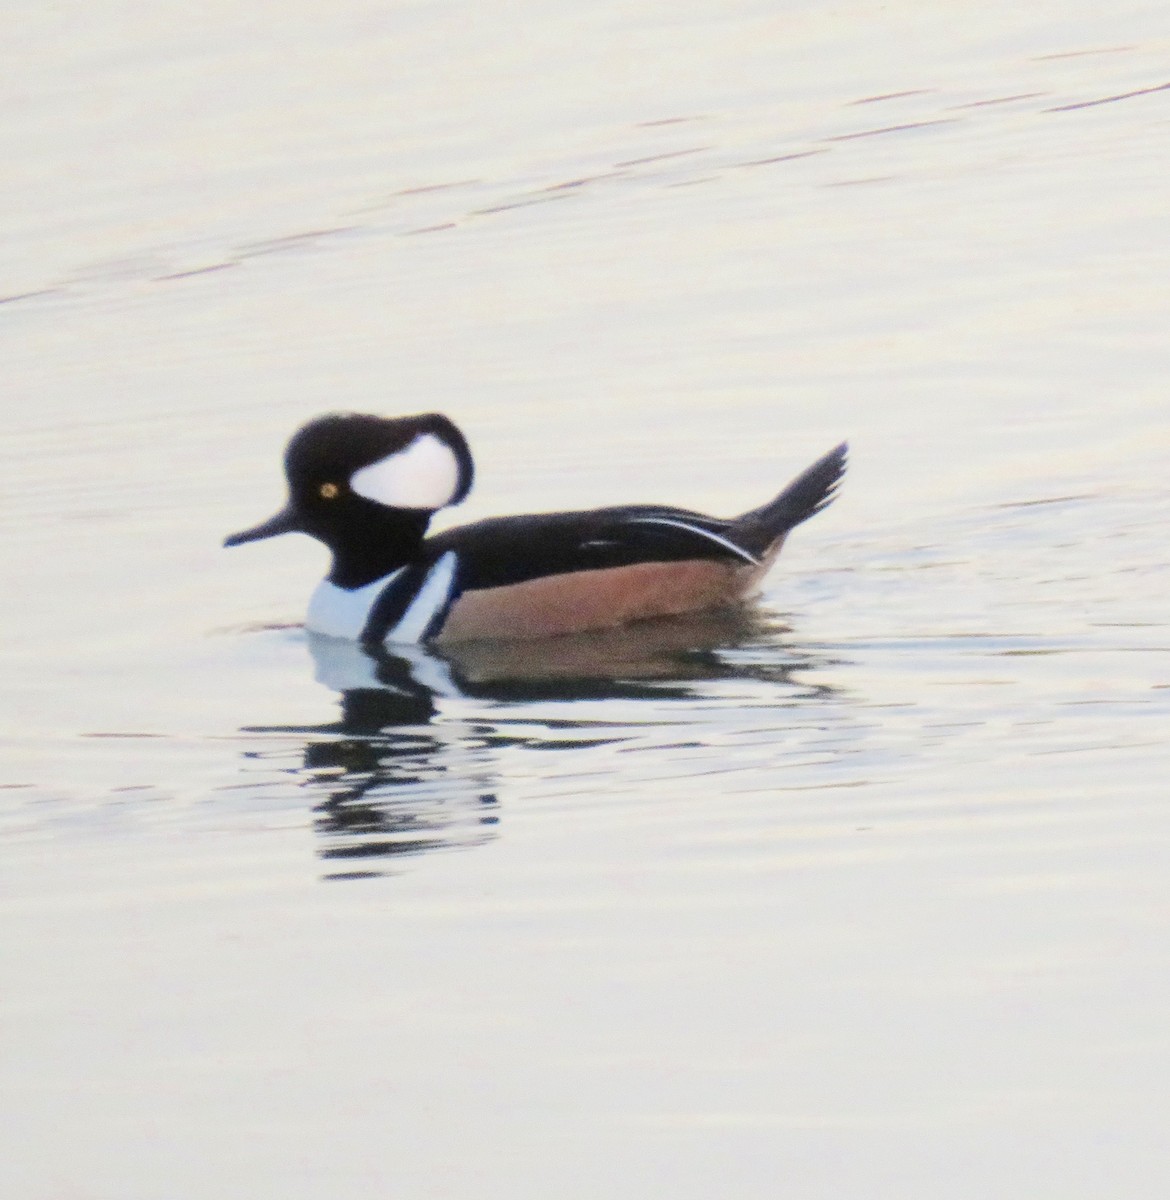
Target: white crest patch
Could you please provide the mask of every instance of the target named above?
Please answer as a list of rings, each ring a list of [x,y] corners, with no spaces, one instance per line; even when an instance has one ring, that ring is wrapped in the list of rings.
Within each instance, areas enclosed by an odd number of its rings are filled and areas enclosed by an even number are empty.
[[[459,462],[452,448],[434,434],[422,434],[401,450],[385,457],[355,472],[349,481],[353,491],[366,498],[389,507],[435,510],[447,505],[457,492],[459,484]]]

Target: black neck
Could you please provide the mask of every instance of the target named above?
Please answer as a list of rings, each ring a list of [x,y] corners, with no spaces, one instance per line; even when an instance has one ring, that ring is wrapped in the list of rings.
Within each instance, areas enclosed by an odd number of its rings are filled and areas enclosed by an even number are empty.
[[[351,590],[368,584],[417,559],[431,514],[427,511],[399,510],[386,510],[342,529],[331,529],[327,543],[334,556],[328,580],[337,586]]]

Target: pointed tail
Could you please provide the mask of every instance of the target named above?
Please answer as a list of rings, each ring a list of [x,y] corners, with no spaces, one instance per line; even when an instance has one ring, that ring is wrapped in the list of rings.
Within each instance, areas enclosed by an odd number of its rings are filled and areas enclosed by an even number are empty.
[[[846,469],[848,444],[843,442],[814,463],[789,484],[775,499],[738,517],[733,524],[737,541],[760,553],[785,533],[823,509],[833,500]]]

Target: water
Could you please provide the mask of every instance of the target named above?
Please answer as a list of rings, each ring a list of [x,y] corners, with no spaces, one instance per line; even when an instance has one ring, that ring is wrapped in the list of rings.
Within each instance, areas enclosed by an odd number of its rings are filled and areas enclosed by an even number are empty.
[[[2,674],[0,1192],[31,1200],[224,1196],[1020,1196],[1164,1196],[1168,883],[1167,329],[1168,31],[1156,6],[687,6],[206,6],[187,14],[100,3],[81,15],[15,8],[3,87],[4,355]],[[758,503],[843,436],[854,458],[839,502],[794,536],[753,613],[647,626],[532,648],[484,647],[375,662],[297,627],[323,553],[295,538],[224,553],[218,540],[276,507],[282,442],[301,420],[329,408],[447,412],[467,430],[480,467],[476,491],[457,517],[644,500],[732,513]]]

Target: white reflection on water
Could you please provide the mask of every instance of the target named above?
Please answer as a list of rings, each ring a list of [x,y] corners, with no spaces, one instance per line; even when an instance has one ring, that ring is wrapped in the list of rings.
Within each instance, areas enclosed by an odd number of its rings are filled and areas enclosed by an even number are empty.
[[[324,860],[363,860],[362,877],[373,874],[377,859],[481,842],[493,834],[500,817],[497,793],[508,777],[501,750],[574,752],[569,776],[607,773],[607,791],[631,785],[616,751],[706,757],[706,769],[718,774],[748,767],[731,759],[726,744],[737,723],[711,686],[719,680],[769,685],[771,705],[793,707],[828,698],[831,690],[796,683],[795,672],[817,667],[818,657],[790,650],[772,633],[766,662],[728,662],[718,651],[745,643],[755,623],[746,611],[712,614],[530,644],[471,643],[432,653],[419,647],[372,653],[352,643],[309,634],[318,679],[340,692],[339,720],[316,727],[249,727],[244,733],[283,735],[281,749],[244,752],[299,777],[313,806]],[[442,712],[443,700],[471,700],[451,714]],[[564,786],[561,768],[554,764],[548,778],[555,787]],[[604,749],[605,757],[585,765],[582,752]]]

